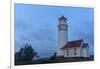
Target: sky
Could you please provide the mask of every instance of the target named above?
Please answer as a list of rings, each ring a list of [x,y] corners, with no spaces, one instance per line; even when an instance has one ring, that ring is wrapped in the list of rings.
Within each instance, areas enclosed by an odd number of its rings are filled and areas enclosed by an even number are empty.
[[[59,22],[58,23],[58,18],[62,16],[63,14],[68,20],[67,19],[68,29],[68,41],[76,40],[81,39],[82,39],[89,44],[89,54],[92,55],[94,54],[94,9],[92,8],[77,7],[61,6],[57,6],[43,5],[25,4],[20,4],[16,3],[14,9],[14,19],[15,37],[14,42],[15,40],[15,52],[19,51],[22,46],[26,43],[28,43],[32,45],[32,46],[41,58],[45,58],[49,57],[55,53],[56,52],[57,44],[58,28],[57,26]]]

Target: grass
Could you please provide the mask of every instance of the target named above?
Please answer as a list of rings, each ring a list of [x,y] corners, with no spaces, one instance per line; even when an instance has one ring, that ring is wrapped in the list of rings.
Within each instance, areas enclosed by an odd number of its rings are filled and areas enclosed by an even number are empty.
[[[37,64],[43,64],[54,63],[58,63],[71,62],[75,62],[88,61],[93,61],[94,59],[94,57],[92,56],[87,58],[77,57],[67,58],[61,57],[57,57],[54,59],[49,59],[41,60],[43,59],[38,60],[34,60],[33,62],[26,61],[22,62],[16,62],[15,65],[24,65]]]

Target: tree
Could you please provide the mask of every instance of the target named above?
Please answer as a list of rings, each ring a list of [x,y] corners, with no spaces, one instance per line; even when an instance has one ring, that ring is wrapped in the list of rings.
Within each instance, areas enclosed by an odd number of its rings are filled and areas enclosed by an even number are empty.
[[[37,56],[38,56],[36,51],[32,48],[32,46],[27,43],[28,44],[26,44],[22,47],[21,47],[19,51],[15,53],[15,62],[32,62],[32,61],[36,55]]]

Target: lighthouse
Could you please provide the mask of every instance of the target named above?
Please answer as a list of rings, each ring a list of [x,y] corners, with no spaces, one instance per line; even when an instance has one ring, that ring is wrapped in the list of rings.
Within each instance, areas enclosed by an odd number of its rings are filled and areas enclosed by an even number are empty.
[[[67,18],[63,16],[62,15],[59,19],[58,17],[58,37],[57,41],[58,39],[57,46],[57,57],[60,57],[64,55],[63,52],[64,51],[60,49],[67,43],[68,39],[68,31]]]

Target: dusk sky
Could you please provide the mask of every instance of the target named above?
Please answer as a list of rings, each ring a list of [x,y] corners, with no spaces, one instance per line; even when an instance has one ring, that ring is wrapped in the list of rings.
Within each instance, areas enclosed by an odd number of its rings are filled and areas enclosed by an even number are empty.
[[[15,24],[15,51],[19,51],[20,48],[26,43],[27,43],[31,44],[33,48],[37,51],[39,56],[43,58],[44,57],[48,57],[52,55],[53,55],[54,52],[56,52],[57,44],[58,26],[57,28],[58,22],[58,18],[62,16],[63,15],[69,20],[67,21],[68,27],[68,40],[70,41],[75,40],[82,39],[89,44],[89,54],[93,54],[94,42],[94,9],[92,8],[73,7],[56,6],[40,5],[24,4],[15,4],[14,14]]]

